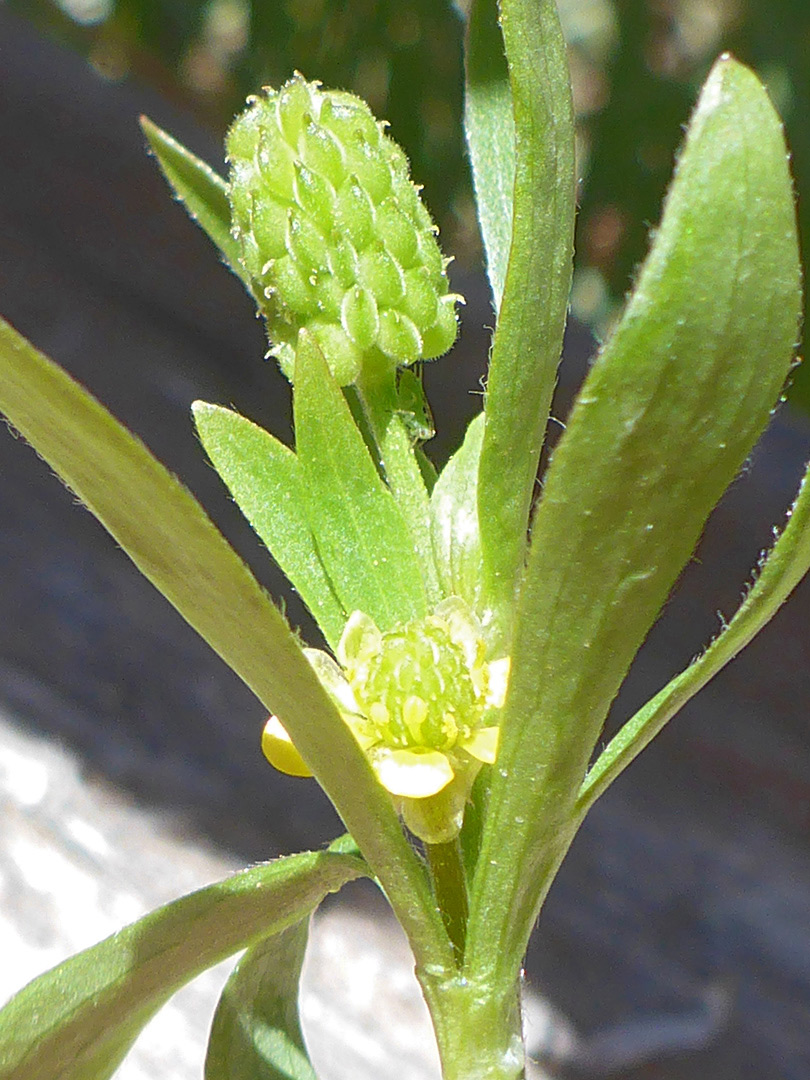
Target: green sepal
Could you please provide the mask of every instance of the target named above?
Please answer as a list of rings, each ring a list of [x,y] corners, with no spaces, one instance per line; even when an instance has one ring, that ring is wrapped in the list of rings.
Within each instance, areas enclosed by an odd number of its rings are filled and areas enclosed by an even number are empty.
[[[623,317],[584,384],[550,464],[532,530],[531,549],[519,605],[510,684],[471,907],[469,963],[504,984],[513,977],[539,906],[573,835],[577,819],[576,799],[609,706],[634,656],[696,544],[708,514],[744,462],[769,417],[792,364],[801,304],[800,274],[793,198],[782,128],[761,84],[749,70],[725,57],[714,68],[696,108],[654,243]]]
[[[226,264],[250,291],[250,280],[239,259],[239,246],[231,232],[231,213],[227,195],[227,183],[206,163],[194,155],[178,141],[143,115],[140,119],[141,127],[168,183],[193,220],[200,226],[219,250]]]
[[[205,1062],[205,1080],[318,1080],[308,1056],[300,1024],[298,1009],[299,985],[308,936],[309,920],[305,919],[249,948],[238,964],[225,985],[214,1016]]]
[[[302,465],[307,511],[320,556],[345,611],[361,610],[371,617],[382,631],[426,614],[427,602],[421,570],[410,537],[410,532],[388,488],[381,479],[344,398],[313,338],[302,330],[297,348],[294,387],[294,413],[298,459]]]
[[[276,561],[312,613],[331,647],[335,649],[347,618],[322,564],[306,513],[301,466],[294,453],[268,432],[232,410],[198,401],[192,407],[196,428],[208,456],[250,524],[265,543]]]
[[[112,1075],[144,1026],[177,990],[202,972],[243,949],[301,923],[325,896],[366,873],[365,863],[349,856],[321,852],[299,854],[254,867],[160,908],[98,944],[83,951],[28,984],[0,1012],[0,1079],[7,1080],[105,1080]]]
[[[434,486],[430,501],[432,544],[441,583],[445,596],[456,595],[465,600],[476,614],[481,615],[480,602],[482,557],[478,513],[478,474],[485,419],[482,412],[469,424],[463,443],[443,469]]]

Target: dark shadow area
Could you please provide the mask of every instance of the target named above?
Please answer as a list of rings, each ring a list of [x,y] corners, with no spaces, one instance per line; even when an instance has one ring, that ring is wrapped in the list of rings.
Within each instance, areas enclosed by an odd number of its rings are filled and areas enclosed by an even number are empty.
[[[583,1052],[577,1076],[804,1080],[810,1073],[810,735],[810,586],[805,585],[756,642],[691,704],[595,809],[576,842],[542,917],[542,942],[529,954],[528,975],[587,1033],[614,1032],[614,1067],[604,1041]],[[128,83],[113,86],[92,75],[79,59],[48,46],[0,7],[0,312],[89,387],[189,485],[309,641],[315,642],[313,626],[206,463],[191,426],[189,403],[198,397],[234,406],[285,439],[290,432],[288,387],[273,364],[263,363],[264,335],[240,286],[169,196],[135,122],[143,110],[214,164],[221,159],[216,142],[157,97]],[[21,441],[2,435],[0,459],[0,700],[31,728],[80,751],[90,773],[98,773],[250,860],[324,842],[340,829],[334,813],[314,783],[287,779],[266,766],[258,750],[262,707],[140,575],[100,528]],[[641,654],[614,711],[614,726],[684,666],[735,609],[757,558],[792,500],[810,443],[809,426],[783,411],[714,516],[697,554]],[[452,356],[426,368],[426,382],[439,423],[434,456],[445,459],[474,411],[486,360],[489,307],[482,280],[455,281],[468,300],[462,337]],[[587,334],[571,330],[555,415],[562,417],[592,348]],[[712,994],[727,1004],[713,1013],[706,1004]]]

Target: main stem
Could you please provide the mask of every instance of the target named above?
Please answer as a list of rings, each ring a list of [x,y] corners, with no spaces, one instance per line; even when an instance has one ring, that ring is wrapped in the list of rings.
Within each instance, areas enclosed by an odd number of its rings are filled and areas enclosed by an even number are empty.
[[[454,970],[418,972],[434,1024],[442,1065],[443,1080],[521,1080],[524,1076],[524,1057],[518,980],[504,989],[482,984],[466,974],[463,965],[468,912],[467,884],[460,843],[457,837],[451,842],[425,845],[435,898],[454,951],[458,967]]]
[[[518,981],[504,989],[498,989],[466,977],[462,969],[452,974],[417,971],[434,1024],[442,1068],[442,1080],[525,1080],[525,1053],[522,1034],[519,985]]]

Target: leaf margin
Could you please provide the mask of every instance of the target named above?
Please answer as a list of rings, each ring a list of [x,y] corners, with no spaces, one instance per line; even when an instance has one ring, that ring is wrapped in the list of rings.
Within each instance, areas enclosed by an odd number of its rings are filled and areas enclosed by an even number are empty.
[[[141,1029],[178,988],[214,964],[298,920],[313,910],[324,897],[347,882],[369,874],[364,862],[353,857],[325,851],[303,853],[254,867],[158,908],[124,929],[72,957],[29,983],[0,1012],[0,1031],[6,1030],[5,1050],[0,1040],[0,1079],[5,1080],[28,1080],[35,1074],[39,1080],[107,1080],[128,1051]],[[127,979],[126,956],[140,950],[144,970],[165,952],[176,966],[184,956],[185,960],[174,977],[156,987],[154,971],[141,972],[144,987],[140,1007],[132,1013],[136,979]],[[290,909],[274,923],[268,923],[267,903],[274,893],[283,895]],[[117,1011],[124,1000],[129,1007],[119,1037],[110,1037]],[[47,1029],[43,1017],[50,987],[56,1015]],[[91,986],[77,996],[77,972],[86,969]],[[113,953],[113,973],[105,980],[102,974],[109,953]],[[212,944],[217,929],[222,930],[221,944]],[[89,1032],[96,1031],[96,1038],[91,1046]]]

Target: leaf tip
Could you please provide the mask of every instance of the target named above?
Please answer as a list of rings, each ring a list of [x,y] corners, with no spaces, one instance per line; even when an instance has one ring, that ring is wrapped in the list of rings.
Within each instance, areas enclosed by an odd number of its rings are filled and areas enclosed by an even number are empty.
[[[145,114],[140,114],[138,118],[138,123],[142,132],[146,139],[152,152],[157,153],[157,145],[160,141],[160,137],[165,135],[161,128],[156,124]]]
[[[748,66],[737,59],[732,53],[725,51],[718,56],[711,69],[703,88],[698,107],[707,111],[727,102],[731,96],[742,91],[758,93],[765,93],[765,88],[755,72]]]
[[[191,406],[191,411],[193,420],[198,433],[203,434],[203,429],[207,427],[210,422],[214,421],[216,414],[226,410],[221,410],[219,406],[200,400],[195,400]]]

